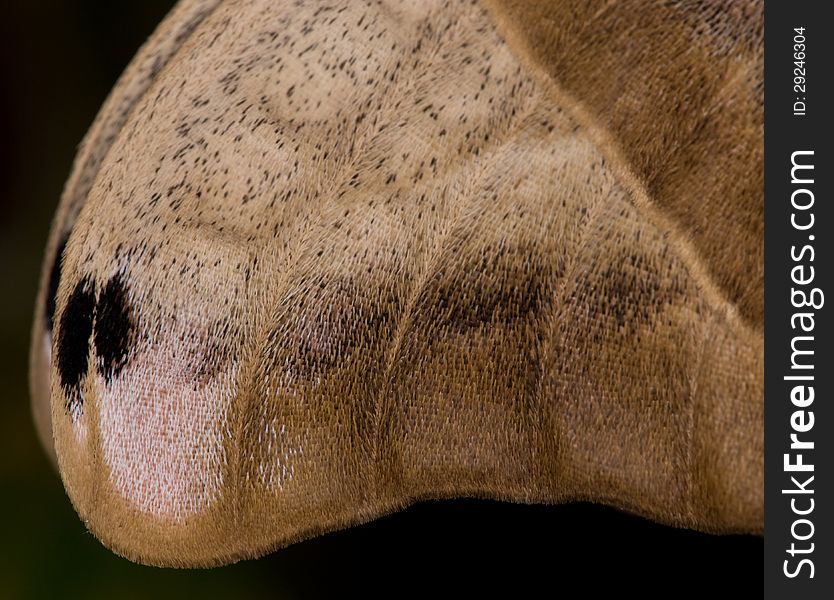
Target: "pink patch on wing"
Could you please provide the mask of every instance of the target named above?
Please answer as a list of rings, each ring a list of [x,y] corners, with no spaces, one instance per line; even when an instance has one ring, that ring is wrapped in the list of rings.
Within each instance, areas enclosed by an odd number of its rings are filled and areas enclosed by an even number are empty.
[[[102,376],[96,375],[102,449],[114,489],[140,511],[176,520],[204,511],[220,494],[223,484],[223,472],[226,461],[224,442],[229,435],[227,417],[235,386],[235,367],[231,365],[203,380],[196,377],[194,365],[201,363],[200,348],[185,348],[168,343],[155,345],[140,354],[108,384]]]

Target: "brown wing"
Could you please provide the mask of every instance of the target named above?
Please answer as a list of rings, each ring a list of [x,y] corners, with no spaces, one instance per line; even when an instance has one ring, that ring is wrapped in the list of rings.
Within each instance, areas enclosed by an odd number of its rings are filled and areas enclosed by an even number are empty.
[[[761,530],[761,337],[711,275],[710,262],[612,145],[613,136],[517,52],[478,4],[387,2],[371,8],[351,3],[281,4],[265,1],[220,6],[204,19],[138,101],[101,164],[70,235],[57,294],[52,387],[52,416],[59,464],[68,493],[85,522],[109,547],[137,561],[166,565],[209,565],[255,556],[302,538],[363,521],[426,497],[475,495],[539,503],[591,498],[671,523],[715,531]]]
[[[662,214],[678,238],[687,241],[704,265],[706,276],[755,331],[763,331],[763,193],[763,2],[726,0],[656,2],[649,0],[608,1],[484,0],[499,30],[525,65],[540,72],[557,90],[556,100],[576,107],[583,123],[592,129],[605,154],[616,157],[616,168],[632,180],[629,187],[645,189],[634,201],[648,204]]]

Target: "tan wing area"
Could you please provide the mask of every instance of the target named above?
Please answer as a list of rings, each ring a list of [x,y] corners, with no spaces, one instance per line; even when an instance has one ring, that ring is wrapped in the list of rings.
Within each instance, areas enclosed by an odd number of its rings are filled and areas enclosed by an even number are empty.
[[[756,313],[717,270],[706,233],[679,217],[669,190],[660,194],[629,154],[636,143],[567,93],[524,53],[502,21],[475,3],[280,3],[252,0],[207,10],[138,97],[94,169],[88,193],[65,193],[49,246],[71,227],[56,295],[51,367],[33,362],[34,391],[51,379],[51,409],[58,463],[68,494],[88,528],[113,550],[139,562],[170,566],[206,566],[255,557],[300,539],[368,520],[427,497],[476,496],[527,502],[599,501],[667,523],[716,532],[762,531],[762,343]],[[735,226],[754,232],[742,205]],[[111,122],[113,107],[106,105],[98,122]],[[746,207],[744,192],[731,197]]]
[[[618,157],[618,168],[633,176],[649,196],[645,200],[663,214],[682,240],[687,241],[704,263],[707,276],[755,330],[763,331],[763,149],[763,3],[752,0],[720,0],[655,2],[651,0],[605,1],[483,0],[499,30],[524,63],[558,87],[557,97],[563,104],[573,106],[609,155]]]

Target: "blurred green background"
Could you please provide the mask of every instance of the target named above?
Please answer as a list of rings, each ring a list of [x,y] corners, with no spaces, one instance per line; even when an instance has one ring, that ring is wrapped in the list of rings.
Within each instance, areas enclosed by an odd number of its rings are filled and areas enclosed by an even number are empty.
[[[509,585],[515,594],[541,586],[550,595],[559,595],[565,585],[579,585],[589,595],[611,590],[670,595],[681,585],[706,591],[760,596],[762,582],[762,539],[740,536],[716,537],[661,526],[602,507],[580,504],[561,507],[533,507],[474,501],[426,503],[367,525],[299,544],[262,559],[206,571],[161,570],[133,564],[107,551],[83,526],[66,498],[60,479],[39,447],[30,417],[27,379],[29,335],[42,253],[50,222],[77,146],[117,76],[174,2],[170,1],[110,2],[89,0],[34,2],[4,2],[0,31],[0,280],[5,289],[0,295],[0,379],[8,384],[0,419],[0,506],[4,520],[0,535],[0,598],[181,598],[185,593],[213,597],[326,597],[358,591],[393,596],[418,593],[434,596],[460,589],[469,595],[480,589],[494,592]]]

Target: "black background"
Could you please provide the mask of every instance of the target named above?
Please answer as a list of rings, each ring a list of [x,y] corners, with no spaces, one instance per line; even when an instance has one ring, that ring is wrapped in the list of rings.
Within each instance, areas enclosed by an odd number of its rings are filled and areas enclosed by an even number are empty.
[[[115,79],[173,2],[167,1],[116,2],[72,1],[4,3],[0,31],[0,283],[0,376],[7,386],[0,425],[0,508],[5,519],[0,540],[0,597],[179,597],[183,595],[311,598],[356,591],[383,593],[387,596],[420,593],[432,596],[458,591],[471,595],[505,589],[547,596],[597,596],[601,592],[666,597],[688,592],[741,598],[762,596],[763,539],[743,536],[718,537],[662,526],[603,507],[584,504],[550,507],[467,501],[426,503],[369,524],[301,543],[259,560],[207,571],[164,570],[135,565],[111,553],[86,531],[66,498],[59,478],[37,443],[29,412],[27,383],[29,332],[41,258],[50,220],[77,146]]]

